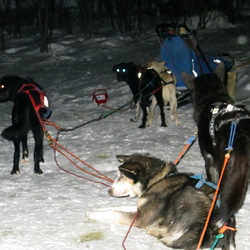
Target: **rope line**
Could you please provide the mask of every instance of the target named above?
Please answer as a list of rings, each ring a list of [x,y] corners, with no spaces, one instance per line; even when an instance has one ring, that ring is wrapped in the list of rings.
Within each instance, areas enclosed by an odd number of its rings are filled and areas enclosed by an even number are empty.
[[[76,174],[61,167],[58,162],[56,156],[56,152],[60,152],[63,156],[64,154],[64,153],[58,149],[58,148],[53,145],[50,146],[54,149],[54,158],[57,165],[61,170],[67,173],[77,177],[80,178],[87,180],[91,182],[93,182],[97,184],[101,184],[105,186],[110,187],[110,185],[108,185],[102,182],[95,181],[91,179],[84,177],[80,175]],[[65,156],[66,158],[68,157],[66,156]],[[76,164],[74,163],[73,163],[74,165]],[[71,161],[70,158],[69,160]]]
[[[159,90],[163,88],[163,86],[161,86],[151,93],[149,93],[146,95],[140,97],[141,93],[149,86],[150,86],[150,83],[149,83],[136,94],[133,99],[128,102],[127,102],[119,107],[115,109],[113,109],[109,112],[105,113],[101,115],[97,118],[91,120],[76,126],[72,128],[60,128],[60,131],[66,132],[71,131],[73,131],[77,129],[93,122],[99,121],[106,118],[111,115],[115,113],[116,112],[120,111],[124,111],[123,108],[129,105],[131,106],[132,102],[137,98],[139,99],[144,98],[148,96],[152,95],[159,91]]]
[[[50,146],[59,152],[64,156],[73,164],[79,169],[88,174],[96,177],[107,181],[113,183],[113,180],[108,177],[102,173],[85,162],[72,153],[60,144],[48,134],[47,133],[47,137],[50,142],[51,140]],[[83,164],[85,165],[97,173],[97,174],[92,173],[78,166],[73,160],[69,158],[66,154],[67,153],[68,154],[72,157],[79,161]],[[62,149],[63,150],[59,150],[58,147]],[[65,151],[66,153],[64,153],[62,152]],[[54,146],[53,144],[54,142]],[[97,175],[98,174],[100,175]]]
[[[196,132],[195,135],[190,138],[187,143],[179,154],[175,161],[174,162],[175,166],[177,166],[182,158],[183,158],[188,151],[194,143],[196,140],[198,136]]]
[[[212,213],[216,203],[216,201],[218,197],[219,191],[221,184],[226,168],[228,161],[230,157],[230,154],[233,149],[233,147],[232,147],[235,135],[237,123],[233,122],[231,124],[230,134],[228,143],[228,147],[224,150],[227,150],[227,153],[225,154],[223,166],[221,171],[219,180],[218,181],[217,186],[208,214],[200,239],[198,244],[197,249],[198,250],[200,249],[209,223],[211,218]]]
[[[210,249],[210,250],[214,250],[220,239],[224,238],[224,232],[227,230],[237,231],[236,228],[230,227],[228,227],[225,223],[219,231],[219,234],[217,235],[215,240]]]
[[[136,219],[138,215],[138,209],[133,219],[127,232],[122,243],[123,249],[126,250],[125,243],[126,240],[131,230]]]
[[[220,187],[223,177],[227,164],[228,161],[230,157],[230,152],[229,152],[225,155],[223,167],[221,173],[219,180],[217,184],[217,188],[214,195],[209,211],[206,219],[205,224],[203,228],[203,230],[198,244],[197,249],[198,250],[200,249],[206,232],[208,227],[208,225],[210,221],[213,210],[215,206],[216,202],[219,192]]]
[[[231,124],[230,133],[229,141],[228,143],[228,147],[225,149],[228,150],[233,149],[233,143],[236,130],[237,124],[234,120]]]

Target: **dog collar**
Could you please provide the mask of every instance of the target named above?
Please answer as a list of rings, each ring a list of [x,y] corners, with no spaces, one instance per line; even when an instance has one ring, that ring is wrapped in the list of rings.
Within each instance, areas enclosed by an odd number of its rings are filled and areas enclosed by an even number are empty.
[[[212,115],[210,120],[209,127],[209,133],[213,140],[213,145],[215,145],[216,144],[215,139],[215,131],[217,131],[224,125],[234,121],[237,125],[242,119],[250,119],[250,116],[245,114],[245,109],[241,106],[236,106],[232,104],[224,103],[215,103],[214,105],[213,103],[210,111]],[[242,113],[236,113],[238,114],[234,117],[227,119],[222,119],[218,121],[220,122],[215,123],[216,118],[221,117],[226,114],[234,112],[238,111]]]

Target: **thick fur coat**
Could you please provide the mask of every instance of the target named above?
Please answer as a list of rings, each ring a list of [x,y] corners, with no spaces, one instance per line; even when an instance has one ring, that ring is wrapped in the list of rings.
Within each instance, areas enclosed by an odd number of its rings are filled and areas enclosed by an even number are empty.
[[[114,222],[130,225],[135,218],[133,226],[146,229],[147,233],[156,237],[164,244],[169,247],[181,249],[196,249],[211,203],[211,198],[203,192],[195,188],[189,174],[178,173],[175,167],[172,163],[167,163],[157,158],[146,155],[136,154],[129,156],[119,156],[118,159],[123,160],[123,164],[118,167],[119,171],[118,176],[109,191],[110,195],[116,197],[123,197],[128,196],[132,197],[139,196],[137,206],[133,207],[125,206],[119,207],[98,209],[93,211],[87,212],[86,217],[92,220],[105,221],[109,223]],[[214,211],[207,231],[203,243],[203,247],[210,247],[214,241],[215,237],[218,233],[218,228],[216,224],[219,214],[217,206]],[[226,241],[223,240],[219,243],[227,248]]]

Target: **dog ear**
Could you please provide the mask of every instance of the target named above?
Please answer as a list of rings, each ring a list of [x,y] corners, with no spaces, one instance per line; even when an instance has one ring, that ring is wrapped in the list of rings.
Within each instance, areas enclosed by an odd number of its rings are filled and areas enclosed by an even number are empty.
[[[169,173],[177,173],[178,171],[175,164],[172,162],[167,162],[169,163],[165,165],[168,165]]]
[[[216,68],[215,73],[222,82],[224,82],[225,72],[225,68],[223,63],[219,63],[217,67]]]
[[[158,63],[161,65],[159,66],[164,67],[165,63],[164,61]]]
[[[189,89],[192,90],[194,89],[194,83],[193,81],[195,77],[184,72],[182,72],[181,75],[183,79],[184,82]]]
[[[128,174],[132,174],[132,175],[136,176],[138,175],[140,171],[143,167],[140,163],[134,162],[129,162],[131,163],[126,163],[118,167],[120,171]]]
[[[116,157],[119,162],[123,162],[129,157],[131,156],[129,155],[116,155]]]
[[[163,168],[162,167],[162,172],[165,173],[165,176],[171,174],[177,173],[177,170],[175,164],[172,162],[168,162],[168,164],[167,162]]]

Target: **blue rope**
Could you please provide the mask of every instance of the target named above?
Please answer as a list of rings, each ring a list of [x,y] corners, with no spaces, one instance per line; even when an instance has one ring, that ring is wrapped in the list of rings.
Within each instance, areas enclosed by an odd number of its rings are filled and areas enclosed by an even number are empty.
[[[231,124],[230,134],[228,143],[228,147],[224,149],[227,150],[232,150],[233,148],[233,143],[235,135],[237,124],[234,120]]]
[[[206,180],[204,176],[205,175],[201,175],[197,174],[199,175],[193,175],[189,177],[199,180],[196,185],[195,187],[199,189],[205,184],[206,184],[211,187],[215,189],[217,188],[217,185],[213,183]]]
[[[192,136],[188,141],[187,143],[190,144],[194,143],[192,142],[197,138],[194,136]]]
[[[216,238],[213,244],[210,249],[210,250],[214,250],[220,239],[224,238],[224,234],[218,234],[216,237]]]

